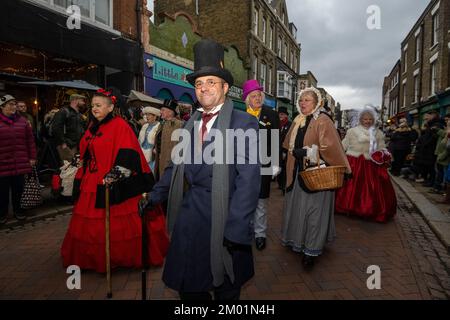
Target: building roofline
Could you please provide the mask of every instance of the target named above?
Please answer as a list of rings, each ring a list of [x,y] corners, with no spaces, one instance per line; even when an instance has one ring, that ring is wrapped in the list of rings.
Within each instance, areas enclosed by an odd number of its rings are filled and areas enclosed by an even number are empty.
[[[416,22],[410,30],[407,35],[401,43],[401,47],[403,47],[414,34],[417,29],[417,27],[421,25],[425,17],[440,0],[432,0],[425,9],[420,16]]]

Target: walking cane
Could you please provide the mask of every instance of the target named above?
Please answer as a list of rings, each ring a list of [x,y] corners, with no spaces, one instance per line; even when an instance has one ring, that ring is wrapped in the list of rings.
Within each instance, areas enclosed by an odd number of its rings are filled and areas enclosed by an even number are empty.
[[[105,243],[106,249],[105,247],[106,255],[106,261],[107,283],[107,298],[110,299],[112,298],[112,294],[111,273],[111,268],[110,263],[111,265],[110,254],[110,200],[110,189],[109,185],[106,185],[105,196],[105,207],[106,211],[105,222]]]
[[[147,282],[147,270],[148,266],[147,261],[148,254],[147,247],[148,249],[147,243],[148,239],[147,230],[145,208],[139,206],[140,215],[142,219],[142,252],[141,256],[142,258],[141,283],[141,287],[142,293],[141,291],[142,300],[146,300]],[[148,194],[144,193],[142,194],[142,198],[145,202],[147,195]]]

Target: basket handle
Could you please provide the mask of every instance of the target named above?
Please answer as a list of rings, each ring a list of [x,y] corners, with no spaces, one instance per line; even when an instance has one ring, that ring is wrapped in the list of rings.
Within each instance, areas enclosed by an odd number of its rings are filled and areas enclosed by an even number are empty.
[[[317,161],[317,167],[319,170],[320,166],[320,159],[319,146],[317,149],[317,159],[316,157]]]

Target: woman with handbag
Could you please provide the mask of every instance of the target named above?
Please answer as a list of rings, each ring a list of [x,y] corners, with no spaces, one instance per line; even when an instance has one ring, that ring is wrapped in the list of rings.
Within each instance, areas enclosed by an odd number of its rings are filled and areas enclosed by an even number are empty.
[[[391,157],[385,146],[384,135],[380,130],[376,128],[377,118],[376,111],[371,107],[365,107],[358,115],[359,123],[356,127],[349,129],[343,143],[353,174],[353,178],[345,183],[343,187],[336,192],[336,212],[349,215],[361,217],[379,222],[385,222],[396,214],[396,208],[397,204],[395,192],[388,173],[387,168],[391,161]]]
[[[12,205],[15,218],[19,220],[25,220],[26,216],[20,206],[21,198],[24,189],[25,175],[32,173],[32,167],[36,162],[36,148],[31,127],[25,118],[21,117],[17,112],[16,99],[10,95],[5,95],[0,97],[0,191],[0,224],[5,224],[7,220],[10,190],[12,194]]]
[[[110,243],[110,267],[132,267],[139,268],[142,263],[141,259],[142,225],[138,212],[138,204],[143,192],[147,192],[152,188],[154,180],[149,167],[140,147],[138,140],[130,126],[120,117],[114,115],[116,98],[111,91],[100,89],[93,97],[91,110],[93,117],[88,129],[80,142],[80,167],[76,174],[73,187],[73,195],[75,203],[71,220],[61,249],[61,253],[64,267],[76,265],[83,269],[89,269],[104,273],[107,269],[105,244],[107,210],[109,206]],[[149,264],[156,265],[161,265],[168,246],[168,235],[159,232],[156,237],[152,237],[151,241],[160,245],[158,249],[164,254],[149,252]],[[163,213],[160,207],[155,207],[151,214],[158,217],[159,226],[164,226]],[[119,170],[121,178],[112,183],[109,178],[114,172],[115,177]],[[150,235],[154,236],[154,226],[149,223]],[[106,187],[109,191],[108,197]]]
[[[352,172],[342,147],[340,138],[331,118],[322,107],[322,99],[321,94],[316,88],[308,88],[300,92],[297,109],[299,114],[294,120],[282,146],[289,151],[286,164],[287,186],[284,209],[284,218],[282,236],[282,245],[289,246],[294,251],[303,253],[303,265],[307,268],[312,267],[316,257],[321,255],[326,242],[330,242],[335,238],[334,210],[335,190],[313,191],[307,188],[300,173],[308,169],[308,161],[311,166],[316,165],[319,160],[329,166],[345,166],[347,175]]]

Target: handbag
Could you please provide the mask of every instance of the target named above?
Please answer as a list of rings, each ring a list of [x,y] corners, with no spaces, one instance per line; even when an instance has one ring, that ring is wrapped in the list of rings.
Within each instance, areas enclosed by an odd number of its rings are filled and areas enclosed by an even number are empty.
[[[23,209],[32,209],[42,205],[43,201],[37,171],[35,166],[32,167],[32,172],[25,177],[25,182],[23,191],[20,202],[20,207]]]

